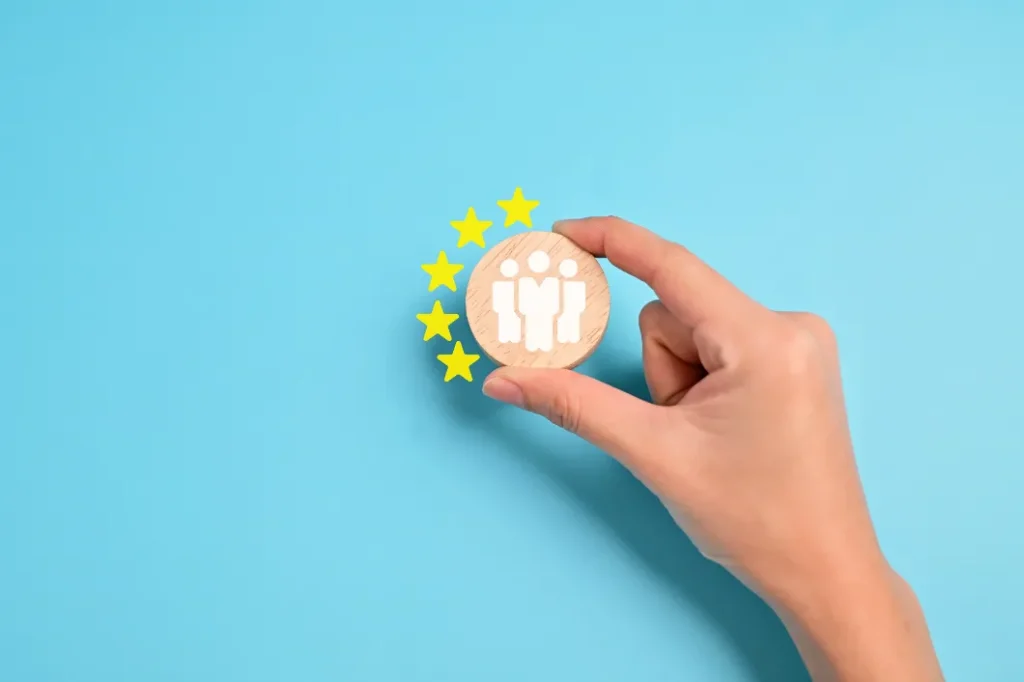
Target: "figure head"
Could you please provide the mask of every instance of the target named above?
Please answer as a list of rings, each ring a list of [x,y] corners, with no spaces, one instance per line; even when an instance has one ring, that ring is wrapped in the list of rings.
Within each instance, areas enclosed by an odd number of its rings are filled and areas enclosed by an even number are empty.
[[[576,276],[578,272],[578,266],[575,260],[571,259],[564,259],[559,265],[559,271],[562,276],[566,278],[572,278]]]
[[[546,252],[538,250],[530,254],[527,263],[531,271],[535,273],[543,273],[548,270],[550,263],[550,259]]]
[[[503,277],[511,278],[518,274],[519,267],[516,261],[512,259],[505,259],[500,265],[499,270]]]

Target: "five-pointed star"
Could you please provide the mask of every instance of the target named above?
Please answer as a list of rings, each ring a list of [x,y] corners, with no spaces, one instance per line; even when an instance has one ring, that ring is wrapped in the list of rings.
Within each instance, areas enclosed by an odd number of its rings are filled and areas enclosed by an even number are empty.
[[[492,221],[482,221],[477,218],[474,208],[470,207],[467,212],[465,219],[460,221],[451,221],[452,227],[459,231],[460,235],[457,245],[458,249],[469,243],[473,243],[485,248],[485,244],[482,233],[492,225]]]
[[[449,264],[445,251],[440,251],[436,263],[430,264],[424,264],[420,267],[431,276],[428,291],[433,291],[439,286],[443,285],[447,287],[452,291],[456,291],[456,285],[454,279],[454,275],[461,271],[464,266],[460,264]]]
[[[426,325],[423,339],[425,342],[437,334],[448,341],[452,340],[450,329],[450,325],[459,318],[459,315],[454,313],[445,313],[440,302],[435,300],[432,311],[428,314],[417,314],[416,318]]]
[[[457,341],[451,354],[440,354],[436,357],[446,366],[446,370],[444,381],[449,383],[455,376],[460,376],[472,383],[472,375],[470,370],[470,366],[479,360],[480,356],[476,354],[466,354],[463,349],[461,342]]]
[[[538,206],[540,202],[536,200],[529,200],[525,199],[521,188],[517,187],[514,192],[513,198],[509,200],[500,200],[496,203],[507,212],[504,227],[509,227],[518,221],[524,223],[528,228],[532,227],[530,212]]]

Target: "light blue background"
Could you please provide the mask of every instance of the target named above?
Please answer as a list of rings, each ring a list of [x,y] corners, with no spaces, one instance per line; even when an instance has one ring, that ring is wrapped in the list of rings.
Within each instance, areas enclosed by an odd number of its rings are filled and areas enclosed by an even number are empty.
[[[545,228],[558,217],[619,213],[684,243],[760,300],[777,308],[815,310],[832,320],[840,339],[851,421],[869,499],[885,549],[919,593],[950,680],[1024,679],[1019,639],[1024,628],[1022,457],[1024,154],[1024,8],[1017,2],[724,2],[318,3],[306,1],[135,3],[111,2],[6,2],[0,18],[0,677],[9,682],[162,682],[702,680],[790,680],[806,675],[780,624],[760,602],[693,550],[650,496],[606,457],[546,423],[484,401],[477,382],[448,384],[415,316],[433,303],[420,267],[443,249],[469,270],[482,250],[456,248],[452,221],[472,206],[493,221],[517,184],[542,203],[533,216]],[[639,391],[637,313],[651,292],[612,271],[614,307],[607,341],[583,370]]]

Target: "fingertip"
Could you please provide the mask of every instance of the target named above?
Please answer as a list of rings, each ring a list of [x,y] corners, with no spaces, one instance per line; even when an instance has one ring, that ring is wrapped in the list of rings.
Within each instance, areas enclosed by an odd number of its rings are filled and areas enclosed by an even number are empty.
[[[484,385],[495,380],[503,380],[516,382],[516,378],[518,375],[518,370],[526,368],[519,368],[512,366],[499,366],[492,371],[485,379]]]
[[[598,229],[601,225],[602,218],[586,217],[582,218],[564,219],[555,222],[552,227],[553,232],[568,238],[584,250],[599,258],[605,257],[602,231]]]
[[[583,219],[573,218],[568,219],[563,219],[555,221],[552,225],[552,232],[569,237],[574,230],[583,222]]]
[[[483,394],[492,399],[519,407],[525,406],[525,396],[522,388],[516,383],[505,377],[500,369],[491,373],[485,380],[482,387]]]

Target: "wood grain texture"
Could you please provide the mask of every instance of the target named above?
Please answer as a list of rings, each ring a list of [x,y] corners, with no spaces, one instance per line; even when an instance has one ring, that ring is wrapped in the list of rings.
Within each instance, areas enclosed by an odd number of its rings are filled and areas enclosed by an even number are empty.
[[[597,259],[564,236],[550,232],[526,232],[509,238],[492,247],[483,257],[472,272],[466,290],[466,315],[469,326],[483,352],[498,365],[552,368],[573,368],[589,357],[600,343],[607,328],[610,311],[610,294],[606,277]],[[552,350],[528,351],[524,339],[517,343],[501,343],[498,338],[498,317],[492,306],[493,284],[497,281],[517,280],[523,276],[534,276],[538,281],[546,276],[564,280],[559,273],[559,264],[566,259],[573,259],[579,268],[573,279],[586,284],[586,304],[580,320],[580,341],[575,343],[559,343],[556,336]],[[548,253],[550,263],[546,273],[536,274],[528,267],[528,256],[538,250]],[[517,262],[519,274],[511,279],[502,275],[500,266],[507,258]],[[518,310],[519,298],[517,289],[515,301]]]

